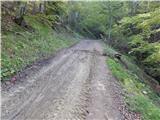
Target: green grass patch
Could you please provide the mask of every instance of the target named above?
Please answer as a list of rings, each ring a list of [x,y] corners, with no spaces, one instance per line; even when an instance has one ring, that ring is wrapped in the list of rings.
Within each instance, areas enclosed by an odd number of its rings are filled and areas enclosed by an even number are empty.
[[[160,104],[160,98],[157,94],[152,91],[148,85],[141,81],[145,81],[140,79],[142,78],[138,77],[142,74],[136,74],[136,69],[138,69],[140,73],[140,68],[139,68],[133,63],[131,62],[129,58],[123,55],[121,59],[125,59],[128,63],[129,69],[126,69],[123,64],[121,64],[118,60],[113,58],[109,58],[107,59],[107,63],[114,76],[118,79],[120,83],[123,87],[127,94],[126,95],[126,101],[128,104],[130,109],[133,111],[141,113],[142,117],[142,119],[147,120],[160,120],[160,107],[159,102]],[[105,49],[106,53],[108,50],[110,54],[114,54],[116,51],[110,49],[113,49],[110,47],[106,47]]]
[[[160,118],[160,108],[155,105],[152,101],[153,100],[148,99],[146,96],[138,95],[136,96],[135,96],[131,98],[130,97],[130,101],[128,101],[130,105],[131,110],[137,112],[141,113],[143,115],[142,118],[142,119],[147,120],[159,120]]]
[[[52,30],[50,26],[39,21],[37,16],[26,16],[25,19],[28,24],[33,27],[35,31],[33,32],[27,31],[26,29],[19,26],[15,24],[13,24],[12,29],[10,32],[3,32],[2,37],[2,45],[1,64],[1,75],[2,81],[7,80],[27,65],[28,65],[39,59],[42,59],[48,57],[54,53],[58,50],[69,46],[77,42],[77,39],[70,35],[66,35],[62,33],[57,33]]]

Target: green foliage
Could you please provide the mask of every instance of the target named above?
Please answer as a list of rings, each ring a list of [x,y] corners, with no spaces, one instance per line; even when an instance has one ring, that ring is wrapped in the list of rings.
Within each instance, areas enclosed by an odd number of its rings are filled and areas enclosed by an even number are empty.
[[[122,68],[122,65],[118,63],[119,62],[111,59],[108,59],[107,62],[109,66],[113,73],[113,75],[117,77],[117,80],[118,78],[121,82],[123,86],[124,85],[126,90],[128,91],[126,92],[132,93],[134,91],[135,94],[141,94],[141,90],[145,87],[144,84],[137,82],[139,81],[136,75],[135,75],[130,72],[125,70],[123,66]]]
[[[143,37],[140,35],[133,35],[129,38],[129,42],[130,40],[131,42],[130,41],[129,44],[132,48],[136,48],[145,44],[144,40],[143,42]]]
[[[100,34],[103,34],[101,35],[106,36],[108,32],[108,28],[110,25],[110,19],[112,16],[112,22],[113,24],[119,20],[117,19],[119,19],[125,15],[123,14],[127,14],[123,8],[124,7],[121,7],[126,5],[122,3],[124,2],[105,1],[93,2],[89,2],[69,2],[68,22],[72,29],[73,29],[88,37],[93,37],[100,38]]]
[[[66,3],[61,1],[55,1],[57,2],[53,1],[47,1],[46,4],[46,14],[49,15],[61,15],[66,13],[67,8],[66,7]]]
[[[131,111],[132,110],[138,112],[140,112],[142,115],[143,113],[143,115],[142,119],[147,120],[159,120],[160,118],[160,110],[154,103],[153,104],[151,100],[144,96],[136,95],[138,96],[132,97],[132,100],[131,98],[129,102],[130,102]]]
[[[33,16],[36,20],[37,21],[38,21],[44,24],[50,26],[54,26],[52,25],[56,22],[57,18],[57,15],[51,15],[39,14],[35,14],[37,15],[32,16],[34,15],[30,15],[31,19],[30,17],[31,20]],[[27,17],[24,18],[29,19]]]
[[[113,49],[112,48],[111,46],[104,44],[103,47],[104,47],[104,51],[107,55],[108,56],[112,58],[114,58],[114,55],[118,52]]]
[[[48,24],[43,24],[45,23],[40,20],[42,19],[39,15],[35,16],[25,16],[26,23],[33,27],[35,31],[33,32],[29,32],[19,26],[15,24],[12,27],[13,32],[8,32],[2,35],[2,61],[1,74],[2,80],[6,80],[10,77],[12,76],[26,66],[30,64],[38,59],[50,56],[58,50],[62,48],[66,47],[76,42],[73,37],[69,36],[70,35],[67,36],[61,33],[59,34],[55,33]]]
[[[160,118],[160,109],[158,103],[155,102],[160,101],[160,97],[157,96],[148,86],[143,83],[141,83],[138,76],[131,71],[129,70],[125,70],[125,68],[116,60],[108,58],[107,63],[113,74],[120,82],[124,88],[124,90],[128,93],[127,98],[126,100],[129,105],[130,109],[133,111],[138,112],[141,114],[141,118],[145,120],[159,120]],[[143,92],[144,90],[147,94],[144,95]]]
[[[126,39],[127,40],[125,44],[127,48],[128,49],[123,49],[123,47],[119,46],[122,44],[117,44],[113,46],[116,47],[128,53],[137,58],[137,61],[143,65],[144,69],[148,74],[152,76],[158,80],[160,79],[160,58],[159,49],[160,45],[159,40],[159,27],[158,27],[160,24],[159,18],[160,20],[160,15],[159,13],[160,9],[158,8],[151,12],[140,14],[130,17],[126,17],[121,20],[119,26],[115,25],[112,33],[118,40],[120,42],[124,43],[124,39]],[[119,35],[121,35],[123,39],[121,39],[120,40]],[[115,41],[113,41],[113,44],[117,42]]]

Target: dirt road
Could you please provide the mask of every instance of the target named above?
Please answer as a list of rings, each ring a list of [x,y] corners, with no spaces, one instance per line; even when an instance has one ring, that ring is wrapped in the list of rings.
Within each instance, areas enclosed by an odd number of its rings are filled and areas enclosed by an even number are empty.
[[[106,57],[102,56],[103,48],[100,42],[96,41],[85,40],[74,46],[64,51],[62,51],[51,60],[51,62],[42,68],[34,74],[29,75],[24,81],[19,83],[12,87],[8,90],[2,90],[2,119],[5,120],[81,120],[85,119],[90,120],[119,120],[123,119],[123,118],[117,106],[113,95],[114,93],[115,81],[112,76],[106,65]]]

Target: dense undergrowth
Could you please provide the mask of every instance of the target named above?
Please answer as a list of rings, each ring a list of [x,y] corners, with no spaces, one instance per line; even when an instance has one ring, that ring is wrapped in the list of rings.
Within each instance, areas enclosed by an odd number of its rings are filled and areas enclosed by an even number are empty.
[[[130,110],[137,112],[141,114],[141,118],[145,120],[159,120],[160,118],[160,108],[159,110],[160,102],[160,98],[147,83],[145,78],[146,77],[142,78],[143,71],[130,59],[128,59],[128,57],[124,55],[122,57],[123,61],[125,60],[128,68],[117,59],[116,59],[112,56],[117,52],[110,47],[109,46],[105,46],[105,51],[109,54],[107,55],[111,57],[107,59],[107,63],[113,74],[119,81],[121,84],[126,94],[126,102],[128,103]]]
[[[154,11],[136,15],[132,17],[124,17],[119,23],[119,25],[115,25],[112,31],[114,33],[112,33],[115,38],[115,40],[113,40],[111,44],[115,47],[122,51],[135,57],[135,60],[138,61],[139,64],[141,64],[141,67],[144,68],[144,71],[153,77],[160,82],[159,79],[160,81],[160,19],[160,9],[158,8]]]
[[[31,25],[31,29],[28,29],[18,25],[13,22],[8,31],[3,31],[2,38],[2,51],[1,72],[1,76],[2,80],[9,80],[10,77],[14,75],[23,68],[28,65],[34,62],[34,61],[48,57],[53,54],[58,50],[69,46],[77,42],[76,37],[77,39],[77,34],[69,34],[65,29],[61,29],[61,32],[57,33],[59,32],[53,31],[53,30],[49,24],[48,25],[46,19],[43,19],[37,15],[31,16],[33,15],[28,15],[24,16],[25,21],[30,27]]]

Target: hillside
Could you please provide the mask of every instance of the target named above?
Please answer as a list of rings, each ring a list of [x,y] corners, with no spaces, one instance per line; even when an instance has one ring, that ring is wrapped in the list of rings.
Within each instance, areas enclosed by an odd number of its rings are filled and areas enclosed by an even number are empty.
[[[78,34],[75,33],[63,27],[58,27],[54,29],[52,29],[52,23],[47,19],[45,15],[38,13],[34,15],[29,12],[31,11],[27,11],[26,15],[21,16],[23,20],[21,24],[17,23],[15,19],[17,10],[13,11],[11,9],[3,6],[7,6],[15,8],[18,6],[16,2],[8,2],[9,3],[4,2],[3,4],[2,2],[2,9],[4,9],[2,12],[2,64],[1,73],[2,77],[2,81],[7,80],[12,76],[19,72],[29,65],[36,61],[47,58],[52,55],[57,51],[61,49],[72,45],[77,42],[79,38]],[[16,4],[12,4],[13,6],[9,6],[11,5],[11,3],[15,3]]]

